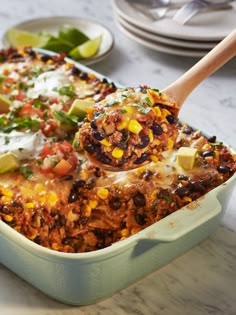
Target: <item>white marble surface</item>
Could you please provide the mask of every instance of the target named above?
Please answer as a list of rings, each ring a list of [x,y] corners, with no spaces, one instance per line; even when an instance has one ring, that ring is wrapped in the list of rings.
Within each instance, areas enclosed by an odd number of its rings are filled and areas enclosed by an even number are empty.
[[[225,216],[220,227],[206,240],[173,262],[119,293],[94,305],[79,307],[73,307],[61,304],[50,299],[26,283],[0,264],[0,314],[9,315],[68,315],[101,315],[121,315],[125,314],[140,315],[154,315],[158,314],[173,315],[204,315],[208,314],[221,315],[236,315],[236,190],[235,190]],[[196,62],[196,58],[177,57],[155,52],[142,47],[125,37],[118,29],[112,13],[111,1],[105,0],[96,1],[92,0],[36,0],[8,0],[1,6],[0,15],[0,37],[8,27],[24,20],[44,16],[66,16],[70,15],[94,19],[109,27],[115,36],[115,48],[108,58],[104,61],[91,67],[116,81],[131,86],[145,84],[162,89],[176,79]],[[193,125],[225,141],[236,148],[236,59],[234,58],[220,70],[205,81],[191,94],[181,112],[181,116]]]

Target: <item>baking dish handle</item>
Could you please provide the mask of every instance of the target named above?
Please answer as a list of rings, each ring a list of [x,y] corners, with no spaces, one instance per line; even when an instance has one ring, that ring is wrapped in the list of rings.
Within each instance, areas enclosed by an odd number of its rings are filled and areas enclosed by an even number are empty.
[[[215,194],[208,193],[208,194],[191,203],[183,208],[173,213],[161,220],[155,224],[155,228],[147,229],[146,238],[163,242],[171,242],[176,240],[195,229],[206,222],[212,219],[221,213],[222,207],[217,198]]]

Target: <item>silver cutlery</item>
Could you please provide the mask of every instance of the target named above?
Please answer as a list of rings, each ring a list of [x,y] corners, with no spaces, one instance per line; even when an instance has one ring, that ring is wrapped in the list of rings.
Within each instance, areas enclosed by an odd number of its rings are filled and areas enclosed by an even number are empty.
[[[229,3],[235,0],[193,0],[189,2],[188,2],[177,11],[173,18],[174,21],[182,25],[186,24],[190,19],[200,12],[205,12],[213,10],[219,10],[232,9],[232,7]]]
[[[131,6],[139,12],[145,16],[153,20],[157,20],[163,18],[167,13],[170,9],[177,9],[181,8],[185,3],[186,5],[186,1],[182,1],[174,2],[174,3],[170,0],[126,0],[129,4]]]

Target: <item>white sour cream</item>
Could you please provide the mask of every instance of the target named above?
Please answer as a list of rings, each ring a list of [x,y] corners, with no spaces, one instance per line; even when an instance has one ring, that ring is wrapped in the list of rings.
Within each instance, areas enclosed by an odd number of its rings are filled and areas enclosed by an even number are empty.
[[[57,97],[59,96],[58,89],[62,88],[64,86],[69,85],[72,83],[71,82],[63,71],[59,70],[55,70],[57,71],[49,71],[41,74],[35,79],[34,83],[34,87],[28,90],[27,95],[30,98],[38,98],[41,94],[41,96],[50,97]]]
[[[37,133],[27,132],[23,132],[13,131],[9,133],[0,133],[0,154],[2,154],[10,151],[11,152],[15,154],[19,160],[30,159],[32,159],[38,155],[42,149],[46,139],[42,133],[41,131],[35,132]]]

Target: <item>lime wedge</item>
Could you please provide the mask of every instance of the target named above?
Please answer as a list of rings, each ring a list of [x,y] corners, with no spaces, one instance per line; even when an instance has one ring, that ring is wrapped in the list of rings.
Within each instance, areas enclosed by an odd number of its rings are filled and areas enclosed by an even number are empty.
[[[85,118],[87,114],[86,109],[93,106],[95,102],[92,100],[87,100],[75,99],[68,113],[70,115],[75,115],[79,117],[79,121],[81,121]]]
[[[89,40],[89,37],[78,29],[75,28],[69,25],[64,25],[59,31],[59,39],[64,40],[70,43],[74,47],[75,47],[84,43]]]
[[[28,46],[37,47],[41,47],[48,41],[48,37],[43,36],[32,33],[25,31],[13,28],[12,28],[8,30],[6,34],[6,38],[9,44],[13,46],[19,47]]]
[[[102,36],[99,36],[95,38],[87,41],[81,45],[78,46],[73,49],[69,52],[69,55],[71,58],[76,60],[88,58],[92,57],[97,54],[98,50],[99,50],[102,38]]]
[[[68,53],[74,46],[69,42],[59,38],[53,37],[51,37],[47,42],[45,45],[41,46],[42,48],[53,51],[58,53],[62,53],[63,52]]]

